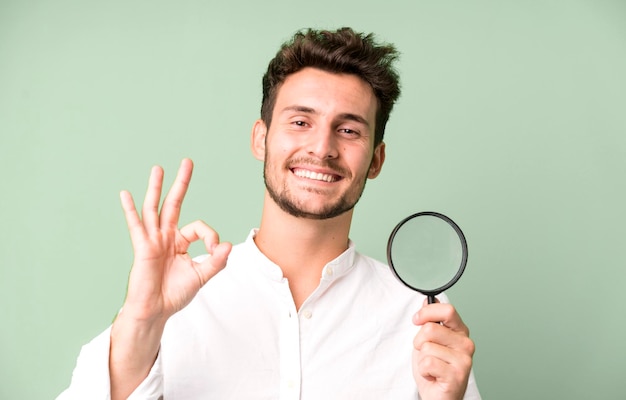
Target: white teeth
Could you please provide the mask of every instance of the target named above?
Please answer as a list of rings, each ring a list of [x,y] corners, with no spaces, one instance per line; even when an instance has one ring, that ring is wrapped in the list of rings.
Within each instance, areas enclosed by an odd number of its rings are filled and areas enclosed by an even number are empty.
[[[329,182],[333,182],[335,179],[333,175],[318,173],[312,171],[300,169],[296,169],[294,172],[295,175],[299,177],[315,180]]]

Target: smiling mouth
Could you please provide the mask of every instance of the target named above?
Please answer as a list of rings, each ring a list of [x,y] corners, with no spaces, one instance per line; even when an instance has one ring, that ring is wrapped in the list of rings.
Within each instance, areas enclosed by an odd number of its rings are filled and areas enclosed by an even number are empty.
[[[341,177],[337,175],[331,174],[325,174],[304,169],[295,168],[291,170],[295,175],[301,178],[304,178],[312,180],[325,182],[330,183],[335,182],[341,179]]]

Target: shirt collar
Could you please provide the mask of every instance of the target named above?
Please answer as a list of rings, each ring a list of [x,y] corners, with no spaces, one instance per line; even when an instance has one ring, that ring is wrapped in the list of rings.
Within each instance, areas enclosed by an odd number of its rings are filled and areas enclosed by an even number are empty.
[[[336,258],[326,264],[322,271],[321,281],[332,281],[348,273],[354,266],[356,252],[354,243],[349,239],[347,249]],[[258,227],[251,230],[244,244],[249,249],[255,264],[255,268],[259,269],[262,273],[272,280],[280,281],[284,278],[280,267],[267,258],[258,248],[254,242],[254,238],[258,231]]]

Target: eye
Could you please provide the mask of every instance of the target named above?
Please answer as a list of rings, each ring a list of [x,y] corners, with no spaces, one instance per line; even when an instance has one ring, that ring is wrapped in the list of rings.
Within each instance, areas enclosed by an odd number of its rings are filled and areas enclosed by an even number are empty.
[[[297,126],[300,127],[305,127],[309,125],[304,121],[300,120],[295,120],[297,121],[293,121],[292,124]]]
[[[358,136],[359,134],[360,133],[356,131],[348,128],[342,128],[338,130],[340,131],[339,132],[347,136]]]

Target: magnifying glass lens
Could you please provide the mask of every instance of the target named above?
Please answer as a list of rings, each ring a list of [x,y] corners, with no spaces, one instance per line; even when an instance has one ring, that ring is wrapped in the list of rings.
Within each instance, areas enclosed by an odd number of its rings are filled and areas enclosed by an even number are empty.
[[[467,247],[465,239],[461,231],[455,223],[444,215],[432,212],[414,214],[402,221],[393,231],[388,244],[388,257],[390,266],[398,278],[406,285],[424,294],[433,296],[448,288],[457,281],[464,269],[467,259]]]

